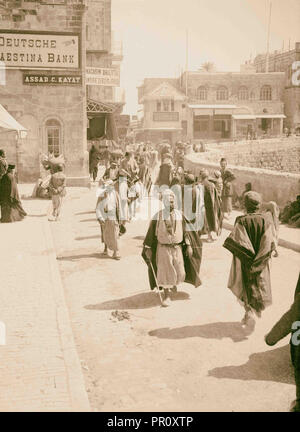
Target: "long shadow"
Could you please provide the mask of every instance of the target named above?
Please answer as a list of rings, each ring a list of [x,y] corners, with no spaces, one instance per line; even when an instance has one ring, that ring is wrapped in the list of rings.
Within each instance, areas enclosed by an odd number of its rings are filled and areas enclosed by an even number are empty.
[[[240,323],[236,322],[218,322],[202,325],[192,326],[188,326],[177,328],[169,329],[171,328],[162,328],[150,331],[149,335],[164,339],[183,339],[187,338],[196,337],[211,339],[217,339],[230,338],[234,342],[240,342],[246,340],[249,335],[254,329],[244,329]]]
[[[92,310],[117,310],[140,309],[145,309],[160,306],[158,294],[151,292],[134,295],[130,297],[108,301],[101,303],[93,305],[89,305],[85,306],[85,309]],[[171,298],[174,300],[185,300],[189,299],[189,295],[183,292],[179,292]]]
[[[291,384],[295,384],[292,367],[290,359],[289,348],[287,344],[286,346],[263,352],[250,355],[249,360],[245,364],[238,366],[228,366],[215,368],[209,371],[207,375],[221,379],[225,378],[243,380],[248,380],[271,381],[282,383]]]
[[[136,236],[132,238],[135,240],[142,240],[142,242],[145,238],[145,236]]]
[[[87,258],[87,259],[91,258],[104,259],[111,259],[111,257],[103,255],[100,253],[94,253],[90,254],[86,254],[67,256],[63,256],[57,257],[57,260],[62,261],[69,261],[73,262],[79,260]]]
[[[89,211],[87,212],[83,212],[75,213],[75,216],[84,215],[95,214],[95,211]]]
[[[75,240],[79,241],[83,240],[96,239],[100,239],[100,233],[99,235],[91,236],[76,237]]]
[[[80,222],[96,222],[97,221],[96,216],[95,218],[87,219],[80,220]]]
[[[48,215],[46,214],[38,214],[40,215],[27,214],[28,217],[34,217],[32,218],[39,217],[45,217]]]

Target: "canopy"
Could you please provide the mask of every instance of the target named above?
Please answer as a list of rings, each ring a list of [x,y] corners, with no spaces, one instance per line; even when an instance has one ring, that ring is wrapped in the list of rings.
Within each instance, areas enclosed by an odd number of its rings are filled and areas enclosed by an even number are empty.
[[[0,104],[0,128],[4,128],[4,129],[17,131],[19,133],[23,131],[27,131],[28,130],[24,127],[13,118],[4,107]]]

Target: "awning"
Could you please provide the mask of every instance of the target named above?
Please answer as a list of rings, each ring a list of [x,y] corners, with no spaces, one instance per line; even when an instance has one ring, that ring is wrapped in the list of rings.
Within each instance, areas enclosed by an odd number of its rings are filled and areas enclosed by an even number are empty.
[[[28,130],[24,127],[13,118],[4,107],[0,104],[0,128],[6,129],[8,131],[17,131],[18,133],[25,132]]]
[[[195,116],[208,115],[228,115],[232,114],[232,109],[233,111],[236,107],[235,105],[223,104],[190,104],[187,106],[192,109]]]
[[[260,115],[255,115],[256,118],[277,118],[281,119],[281,118],[283,119],[287,117],[283,114],[258,114]]]
[[[233,117],[232,118],[236,120],[252,120],[256,119],[256,116],[255,115],[247,114],[235,114],[231,116]]]
[[[222,104],[189,104],[188,107],[192,109],[233,109],[238,107],[236,105]]]
[[[143,128],[140,130],[149,131],[180,131],[183,129],[181,128],[175,128],[169,127],[171,128],[165,127],[161,127],[163,128]]]

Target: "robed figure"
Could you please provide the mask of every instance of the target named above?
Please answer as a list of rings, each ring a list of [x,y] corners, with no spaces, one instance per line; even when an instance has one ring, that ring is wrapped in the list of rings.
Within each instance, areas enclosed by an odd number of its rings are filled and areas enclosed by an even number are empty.
[[[142,256],[147,264],[149,280],[151,290],[156,288],[164,290],[164,299],[163,306],[168,306],[170,303],[170,290],[177,292],[177,285],[183,282],[187,282],[192,284],[196,287],[202,284],[199,276],[199,272],[202,255],[202,251],[200,239],[195,231],[189,231],[186,220],[181,211],[175,209],[175,197],[173,192],[168,189],[163,192],[163,200],[165,208],[157,213],[153,218],[150,223],[146,237],[144,241]]]
[[[245,311],[245,315],[242,323],[246,325],[250,321],[254,322],[254,314],[260,317],[262,311],[272,302],[270,272],[270,259],[275,247],[272,230],[272,224],[269,218],[264,214],[259,211],[262,200],[260,195],[255,192],[251,191],[245,194],[245,205],[247,213],[245,215],[237,217],[234,228],[229,237],[225,240],[224,247],[230,251],[233,255],[233,259],[228,282],[228,287],[240,301],[244,307]]]
[[[1,223],[9,223],[23,220],[26,215],[26,213],[22,206],[19,195],[18,191],[17,184],[14,173],[15,165],[8,165],[7,173],[1,178],[0,185],[0,193],[1,215]]]

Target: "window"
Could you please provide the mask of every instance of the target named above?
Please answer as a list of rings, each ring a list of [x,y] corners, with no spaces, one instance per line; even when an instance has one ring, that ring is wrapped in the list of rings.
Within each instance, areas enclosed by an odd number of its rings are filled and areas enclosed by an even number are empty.
[[[239,89],[238,95],[238,99],[241,100],[248,100],[249,96],[247,87],[245,86],[241,86]]]
[[[159,112],[174,112],[175,110],[175,101],[172,99],[164,99],[162,100],[158,100],[156,103],[156,111]]]
[[[228,91],[227,87],[223,86],[220,86],[217,90],[217,100],[227,100],[228,98]]]
[[[272,100],[272,90],[270,85],[265,85],[261,88],[260,95],[260,100]]]
[[[55,156],[59,156],[61,152],[61,128],[60,123],[56,120],[55,119],[51,119],[46,122],[46,130],[47,142],[48,154],[52,154]]]
[[[163,111],[167,112],[168,111],[170,110],[170,101],[168,100],[163,100]]]
[[[197,99],[202,100],[206,100],[207,98],[207,90],[204,86],[200,86],[199,88],[198,86],[197,93]]]

